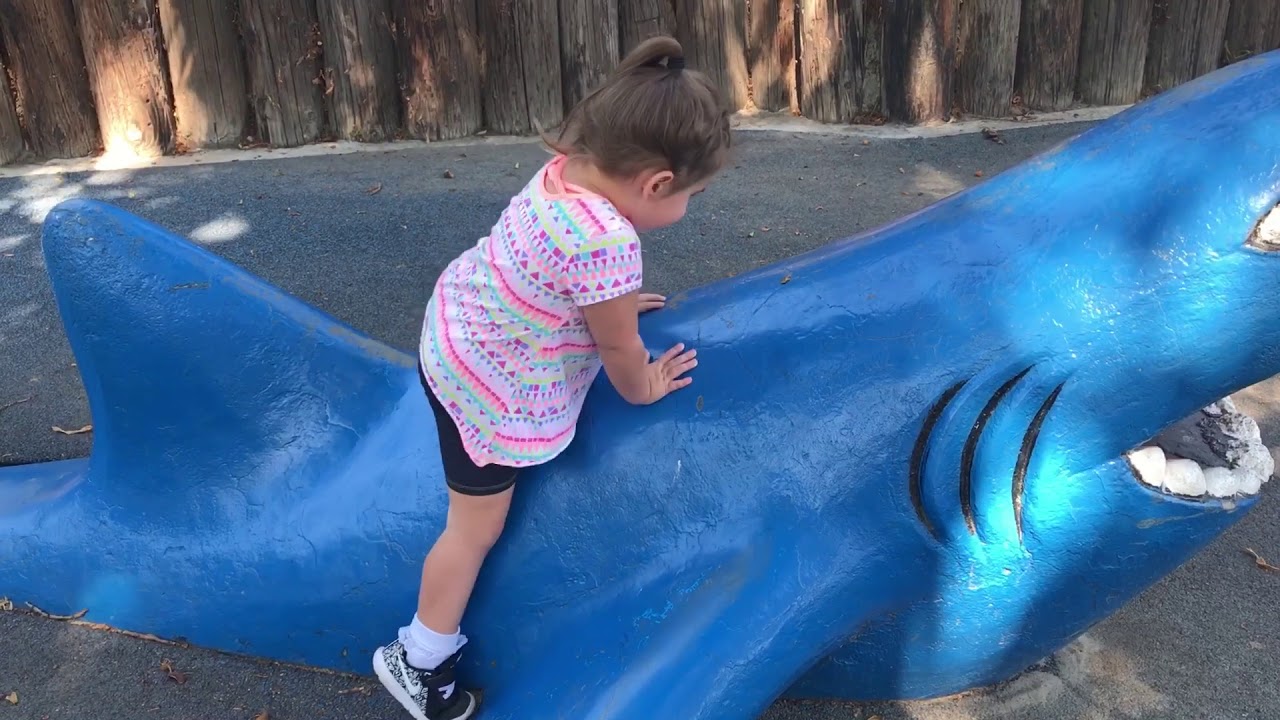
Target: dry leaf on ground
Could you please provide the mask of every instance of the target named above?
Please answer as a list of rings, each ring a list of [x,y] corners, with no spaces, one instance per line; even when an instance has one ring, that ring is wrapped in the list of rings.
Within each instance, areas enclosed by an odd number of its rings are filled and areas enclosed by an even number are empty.
[[[11,408],[31,401],[35,396],[29,396],[24,398],[6,403],[0,406],[0,412],[3,412]]]
[[[366,194],[373,195],[379,193],[382,189],[383,186],[382,183],[376,183],[368,188],[366,191]]]
[[[67,430],[57,426],[52,426],[52,431],[65,435],[75,435],[87,433],[92,431],[93,427],[92,425],[85,425],[77,430]]]
[[[4,697],[5,701],[12,705],[17,705],[19,702],[18,692],[14,691],[9,693]]]
[[[369,696],[372,691],[371,687],[367,685],[361,685],[337,692],[341,695],[359,694],[365,696]]]
[[[160,665],[161,671],[166,673],[167,676],[178,684],[182,684],[186,682],[188,678],[188,674],[176,669],[168,659],[163,659]]]
[[[1255,551],[1246,547],[1245,552],[1253,557],[1256,565],[1261,569],[1274,572],[1280,572],[1280,568],[1269,563]]]

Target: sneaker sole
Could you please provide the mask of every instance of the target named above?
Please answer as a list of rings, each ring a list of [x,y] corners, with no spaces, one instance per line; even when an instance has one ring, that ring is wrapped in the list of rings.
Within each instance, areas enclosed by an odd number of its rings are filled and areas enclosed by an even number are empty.
[[[373,667],[376,675],[383,686],[403,707],[416,720],[432,720],[425,716],[407,692],[392,675],[386,665],[382,655],[383,647],[374,652]],[[473,695],[467,693],[469,707],[453,720],[466,720],[472,717],[476,709],[476,702]]]

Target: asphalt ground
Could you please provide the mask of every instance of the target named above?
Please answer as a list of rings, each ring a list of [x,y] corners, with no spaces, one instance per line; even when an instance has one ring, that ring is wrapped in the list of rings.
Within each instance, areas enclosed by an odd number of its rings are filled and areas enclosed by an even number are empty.
[[[64,435],[91,422],[83,391],[46,278],[39,247],[39,224],[52,204],[74,195],[105,199],[182,233],[275,284],[392,346],[414,348],[423,303],[437,274],[452,257],[484,233],[546,155],[536,143],[488,143],[134,171],[88,172],[0,179],[0,465],[84,456],[91,448],[92,434]],[[1280,614],[1274,610],[1280,575],[1260,568],[1244,548],[1280,562],[1280,507],[1273,481],[1258,508],[1212,546],[1049,662],[1000,687],[930,702],[868,704],[780,702],[763,717],[767,720],[978,720],[1280,717]],[[927,139],[877,140],[779,132],[741,132],[736,163],[694,203],[682,223],[646,238],[646,273],[651,291],[673,293],[753,268],[883,224],[1003,170],[1087,127],[1080,123],[1003,131],[999,143],[978,134]],[[274,720],[408,718],[370,677],[331,674],[146,640],[23,612],[0,612],[0,720],[140,718]],[[1280,391],[1266,384],[1239,394],[1236,402],[1260,420],[1268,444],[1280,444]]]

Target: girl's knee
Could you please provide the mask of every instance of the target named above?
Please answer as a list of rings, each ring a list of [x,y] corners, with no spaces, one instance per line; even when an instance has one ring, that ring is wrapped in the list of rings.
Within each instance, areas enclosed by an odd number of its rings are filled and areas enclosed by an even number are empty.
[[[498,542],[505,527],[505,516],[473,518],[464,523],[455,523],[446,528],[446,532],[453,533],[462,542],[474,550],[486,553]]]
[[[468,497],[469,496],[455,497],[449,511],[445,532],[450,534],[459,542],[476,551],[487,553],[500,539],[505,526],[510,500],[508,492],[498,496]]]

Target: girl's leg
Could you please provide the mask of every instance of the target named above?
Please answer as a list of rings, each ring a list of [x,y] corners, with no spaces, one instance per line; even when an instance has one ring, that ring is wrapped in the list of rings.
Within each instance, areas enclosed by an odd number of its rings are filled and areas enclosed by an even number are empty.
[[[410,663],[428,670],[450,656],[458,648],[460,623],[482,564],[502,533],[511,502],[514,486],[494,494],[472,495],[448,489],[450,501],[445,528],[426,557],[423,566],[413,633],[414,644],[408,649]]]
[[[382,683],[416,720],[464,720],[471,717],[477,705],[477,698],[472,692],[456,687],[454,665],[467,638],[461,634],[459,625],[484,560],[502,533],[514,489],[512,473],[498,491],[472,490],[464,483],[448,490],[450,502],[445,527],[424,561],[419,590],[418,607],[409,625],[400,629],[398,642],[375,651],[374,670]],[[502,471],[491,466],[490,473]]]
[[[400,628],[398,640],[374,651],[373,668],[382,683],[416,720],[465,720],[473,715],[478,702],[474,693],[456,687],[453,669],[465,640],[459,626],[483,562],[501,534],[507,518],[517,474],[516,468],[496,465],[476,466],[468,456],[455,424],[432,393],[420,368],[420,375],[435,417],[449,501],[445,527],[424,560],[420,580],[417,607],[409,626]]]

